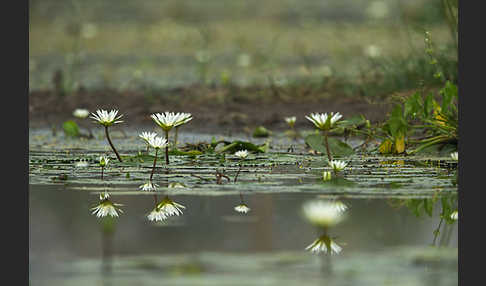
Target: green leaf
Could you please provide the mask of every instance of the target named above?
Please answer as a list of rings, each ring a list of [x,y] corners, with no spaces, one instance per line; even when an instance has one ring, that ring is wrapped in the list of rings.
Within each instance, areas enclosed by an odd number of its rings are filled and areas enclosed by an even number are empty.
[[[347,144],[337,139],[333,138],[328,138],[329,148],[332,156],[347,156],[351,155],[355,153],[353,149]],[[314,150],[320,152],[324,155],[328,155],[326,149],[324,142],[324,136],[320,134],[313,134],[309,135],[305,138],[305,142]]]
[[[271,135],[271,131],[270,131],[263,126],[259,126],[257,127],[256,127],[253,133],[253,137],[257,138],[262,137],[267,137]]]
[[[252,143],[244,141],[242,141],[236,140],[228,144],[228,142],[220,142],[225,144],[225,146],[219,150],[218,149],[217,153],[221,153],[225,152],[234,153],[241,150],[246,150],[259,153],[263,153],[267,151],[269,146],[269,142],[264,143],[266,144],[260,145],[256,145]]]
[[[74,137],[78,137],[80,134],[78,125],[73,121],[70,120],[63,123],[63,129],[66,135],[69,136]]]

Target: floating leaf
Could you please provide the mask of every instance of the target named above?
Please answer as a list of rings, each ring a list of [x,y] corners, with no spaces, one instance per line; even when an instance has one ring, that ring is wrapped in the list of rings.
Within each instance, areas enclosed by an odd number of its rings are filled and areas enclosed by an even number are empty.
[[[352,155],[356,152],[347,144],[335,138],[328,138],[329,148],[332,156],[347,156]],[[320,152],[325,155],[327,155],[327,151],[324,142],[324,136],[319,134],[308,135],[305,139],[305,142],[314,150]]]
[[[253,133],[253,137],[259,138],[262,137],[267,137],[271,135],[271,131],[262,126],[257,126],[259,127],[256,127]]]

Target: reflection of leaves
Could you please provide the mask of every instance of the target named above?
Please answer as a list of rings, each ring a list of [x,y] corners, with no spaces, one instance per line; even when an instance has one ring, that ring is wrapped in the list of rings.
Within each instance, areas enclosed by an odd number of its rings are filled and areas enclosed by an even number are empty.
[[[348,156],[354,154],[354,150],[347,144],[337,139],[333,138],[328,138],[329,147],[332,156]],[[324,142],[324,137],[319,134],[308,135],[305,139],[305,142],[314,150],[320,152],[324,155],[328,155],[326,149]]]
[[[63,123],[63,129],[66,135],[69,136],[73,137],[77,137],[80,135],[78,126],[74,121],[70,120]]]
[[[428,198],[426,199],[410,199],[406,200],[405,204],[409,210],[413,213],[418,217],[419,217],[425,214],[429,215],[431,217],[433,213],[434,206],[437,200],[437,198]]]

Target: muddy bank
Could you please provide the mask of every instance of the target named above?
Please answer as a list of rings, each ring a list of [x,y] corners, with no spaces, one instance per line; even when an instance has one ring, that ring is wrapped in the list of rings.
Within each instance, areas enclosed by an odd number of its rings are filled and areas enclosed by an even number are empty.
[[[73,118],[72,113],[75,108],[85,108],[94,112],[97,108],[110,109],[119,109],[121,113],[125,115],[125,121],[131,125],[149,125],[153,123],[149,115],[156,112],[171,111],[180,111],[193,113],[195,120],[187,128],[210,131],[216,128],[230,128],[234,130],[242,130],[246,127],[253,127],[259,125],[274,129],[282,129],[286,128],[283,118],[287,116],[298,116],[296,126],[305,127],[309,125],[303,117],[312,112],[334,112],[338,111],[345,116],[351,116],[361,114],[373,122],[380,121],[386,118],[386,114],[393,104],[386,100],[373,99],[357,96],[353,97],[326,93],[317,91],[301,90],[292,91],[264,88],[210,88],[202,86],[192,86],[168,91],[122,91],[111,90],[89,91],[81,91],[68,95],[61,95],[54,91],[32,91],[29,95],[29,127],[34,128],[47,127],[60,124],[66,120]]]

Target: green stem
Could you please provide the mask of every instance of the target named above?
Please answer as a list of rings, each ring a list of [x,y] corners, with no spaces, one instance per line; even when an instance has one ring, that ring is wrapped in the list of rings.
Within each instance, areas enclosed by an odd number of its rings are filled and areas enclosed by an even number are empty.
[[[169,153],[169,146],[168,148],[169,142],[169,131],[165,131],[166,141],[167,139],[167,145],[165,149],[165,154],[166,164],[169,165],[169,156],[168,151]]]
[[[108,128],[109,127],[105,126],[105,131],[106,137],[111,147],[115,153],[119,161],[122,162],[122,160],[119,154],[115,148],[111,140],[109,135]]]
[[[102,165],[101,170],[101,178],[103,181],[103,176],[104,168]]]
[[[236,183],[238,175],[239,175],[241,168],[242,166],[240,161],[240,163],[239,168],[235,177],[234,182]]]
[[[157,156],[158,148],[154,149],[156,150],[155,153],[155,157],[154,159],[152,171],[150,177],[150,181],[152,181],[153,176],[156,164]]]
[[[332,161],[332,158],[331,153],[329,148],[328,139],[328,132],[326,129],[324,132],[324,140],[327,154],[329,162],[330,161]]]

